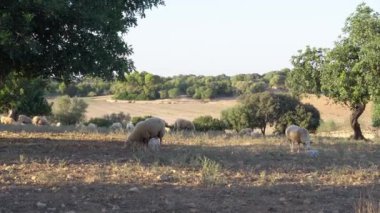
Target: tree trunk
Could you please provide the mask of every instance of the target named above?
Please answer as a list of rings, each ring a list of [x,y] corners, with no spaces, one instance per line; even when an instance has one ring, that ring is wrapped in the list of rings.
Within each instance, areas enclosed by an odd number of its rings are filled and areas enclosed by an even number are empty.
[[[358,121],[359,117],[361,116],[365,109],[366,105],[367,104],[358,104],[356,105],[355,105],[352,111],[351,118],[350,117],[351,125],[351,126],[354,131],[353,139],[358,140],[366,140],[362,133],[359,122]]]

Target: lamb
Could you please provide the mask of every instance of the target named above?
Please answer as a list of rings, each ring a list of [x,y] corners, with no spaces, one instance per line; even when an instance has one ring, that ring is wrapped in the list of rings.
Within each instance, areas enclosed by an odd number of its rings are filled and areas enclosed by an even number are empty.
[[[240,129],[239,135],[243,136],[247,135],[245,136],[250,136],[253,131],[251,128],[245,128],[241,130]]]
[[[32,123],[32,119],[29,117],[25,115],[21,115],[23,114],[19,115],[17,121],[21,124],[30,124]]]
[[[110,127],[111,131],[121,131],[123,128],[122,124],[120,122],[117,122],[113,123]]]
[[[152,117],[154,118],[149,118],[136,124],[135,128],[132,132],[128,137],[126,141],[126,143],[131,143],[135,142],[142,143],[147,145],[150,139],[155,138],[159,138],[159,139],[162,144],[162,139],[165,133],[165,121],[159,118],[158,118]]]
[[[35,125],[41,126],[44,125],[48,125],[49,123],[46,118],[45,116],[34,116],[32,119],[32,123]]]
[[[156,152],[160,150],[160,146],[161,142],[160,139],[156,138],[151,138],[148,143],[148,147],[153,151]]]
[[[132,132],[134,128],[134,126],[132,122],[128,122],[126,126],[127,133],[128,132]]]
[[[292,153],[293,151],[294,143],[298,143],[298,147],[297,152],[301,151],[300,150],[300,144],[302,144],[305,146],[306,150],[310,150],[311,148],[311,144],[312,142],[309,136],[309,135],[308,131],[304,128],[295,125],[291,125],[286,128],[285,133],[287,139],[290,143],[290,148]]]
[[[174,124],[173,128],[177,131],[186,130],[194,131],[195,130],[195,126],[194,126],[193,122],[189,121],[190,120],[181,119],[177,119]]]
[[[12,117],[2,116],[1,115],[0,122],[3,124],[15,124],[16,123],[14,119]]]

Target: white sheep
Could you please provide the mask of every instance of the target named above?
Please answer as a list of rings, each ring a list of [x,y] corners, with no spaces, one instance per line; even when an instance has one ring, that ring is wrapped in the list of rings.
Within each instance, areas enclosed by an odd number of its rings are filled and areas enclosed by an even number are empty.
[[[86,128],[87,131],[92,132],[97,132],[98,130],[97,125],[93,123],[89,123]]]
[[[15,124],[16,123],[14,119],[10,117],[6,116],[1,116],[0,121],[2,124]]]
[[[32,119],[32,123],[35,125],[41,126],[44,125],[48,125],[49,123],[46,118],[45,116],[34,116]]]
[[[121,123],[120,122],[116,122],[114,123],[110,126],[110,130],[113,131],[119,131],[123,130],[123,127]]]
[[[134,128],[134,126],[132,122],[128,122],[126,126],[126,131],[128,132],[132,132]]]
[[[23,115],[22,114],[18,116],[18,120],[17,121],[21,124],[31,124],[32,122],[32,118],[28,117],[29,116]]]
[[[253,131],[251,128],[245,128],[241,130],[240,129],[239,135],[244,136],[250,136]]]
[[[150,149],[155,152],[159,151],[160,149],[161,142],[160,139],[155,137],[156,138],[151,138],[148,143],[148,145],[149,149]]]
[[[307,150],[311,149],[311,144],[312,142],[309,135],[308,131],[304,128],[295,125],[291,125],[286,128],[285,133],[287,139],[290,143],[290,148],[292,153],[293,152],[294,144],[295,143],[299,144],[298,145],[297,153],[298,152],[300,151],[300,144],[303,144]]]
[[[165,121],[159,118],[152,117],[154,118],[149,118],[136,124],[135,128],[132,132],[128,137],[126,141],[126,143],[138,142],[139,143],[148,144],[149,140],[152,138],[159,138],[159,139],[162,144],[162,139],[165,133]]]
[[[188,120],[179,118],[180,119],[178,119],[174,122],[173,129],[177,131],[186,130],[194,131],[195,130],[195,126],[194,126],[193,122]]]

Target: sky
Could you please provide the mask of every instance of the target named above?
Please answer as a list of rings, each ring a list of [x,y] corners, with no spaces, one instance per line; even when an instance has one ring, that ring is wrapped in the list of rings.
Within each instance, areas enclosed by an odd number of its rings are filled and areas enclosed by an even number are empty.
[[[162,76],[173,76],[182,74],[209,75],[216,75],[225,74],[229,76],[245,73],[263,73],[284,68],[292,68],[290,61],[292,55],[296,55],[298,50],[303,49],[307,46],[329,48],[333,47],[334,43],[342,33],[346,18],[352,14],[360,3],[364,2],[374,10],[380,13],[380,0],[259,0],[165,0],[166,5],[146,11],[146,17],[138,21],[138,26],[131,29],[124,38],[128,44],[132,46],[134,53],[131,57],[138,71],[145,71]]]

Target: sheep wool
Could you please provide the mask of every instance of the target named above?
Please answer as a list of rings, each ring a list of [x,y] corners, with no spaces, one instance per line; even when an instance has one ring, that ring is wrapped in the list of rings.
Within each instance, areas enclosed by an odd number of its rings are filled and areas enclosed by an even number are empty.
[[[163,137],[165,133],[165,123],[162,119],[152,117],[154,118],[149,118],[136,124],[135,128],[134,129],[128,137],[126,141],[128,143],[133,142],[137,142],[147,144],[151,138],[159,138],[161,142]]]
[[[295,142],[296,143],[298,144],[298,151],[297,149],[298,153],[300,149],[300,144],[303,144],[306,148],[308,151],[311,147],[310,146],[311,142],[308,131],[304,128],[295,125],[291,125],[287,127],[285,131],[286,138],[290,141],[291,152],[293,152],[293,147]]]
[[[185,119],[177,119],[174,124],[173,128],[177,131],[186,130],[194,131],[195,130],[195,126],[194,126],[193,122],[190,121]]]
[[[2,124],[14,124],[15,122],[15,120],[13,118],[5,116],[1,116],[0,121]]]
[[[18,116],[18,120],[17,121],[22,124],[30,124],[32,123],[32,119],[29,117],[25,115],[22,115],[22,114]]]

